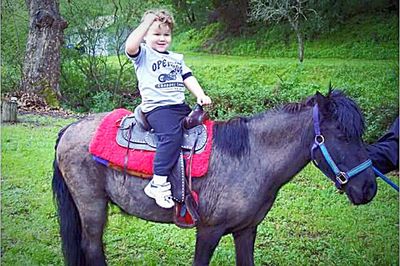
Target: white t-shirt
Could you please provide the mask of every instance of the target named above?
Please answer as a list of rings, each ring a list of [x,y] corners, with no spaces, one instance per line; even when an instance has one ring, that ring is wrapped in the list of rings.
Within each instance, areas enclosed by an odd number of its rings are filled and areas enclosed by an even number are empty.
[[[140,94],[142,99],[141,107],[143,112],[148,112],[159,106],[171,105],[184,103],[185,97],[184,93],[185,87],[183,80],[191,75],[191,70],[184,64],[183,55],[169,51],[162,53],[157,51],[142,43],[140,46],[138,54],[133,56],[126,53],[129,58],[133,61],[138,81]]]

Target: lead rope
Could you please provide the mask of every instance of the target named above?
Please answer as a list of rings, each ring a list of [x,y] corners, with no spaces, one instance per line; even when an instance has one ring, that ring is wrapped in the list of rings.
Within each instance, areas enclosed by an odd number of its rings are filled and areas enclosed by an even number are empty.
[[[387,177],[376,168],[374,166],[372,167],[376,175],[377,175],[381,178],[388,184],[398,192],[399,192],[399,187]]]

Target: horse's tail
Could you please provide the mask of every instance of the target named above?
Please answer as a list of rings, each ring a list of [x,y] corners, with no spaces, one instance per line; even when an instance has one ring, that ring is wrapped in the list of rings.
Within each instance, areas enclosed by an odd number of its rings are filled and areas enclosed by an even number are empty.
[[[53,163],[53,168],[54,168],[52,184],[53,194],[58,214],[58,218],[60,227],[60,233],[61,237],[63,254],[65,259],[66,265],[86,265],[83,251],[81,247],[81,222],[77,208],[75,204],[61,172],[57,160],[56,156]],[[69,127],[65,127],[59,132],[55,147],[56,152],[57,151],[58,143],[65,131]]]

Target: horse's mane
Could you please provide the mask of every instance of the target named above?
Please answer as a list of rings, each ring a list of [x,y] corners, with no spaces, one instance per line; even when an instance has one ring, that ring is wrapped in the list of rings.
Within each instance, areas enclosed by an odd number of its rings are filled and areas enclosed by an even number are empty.
[[[248,153],[250,149],[248,128],[247,124],[250,119],[242,117],[236,117],[238,118],[233,118],[225,122],[215,122],[213,129],[213,142],[217,148],[230,154],[230,156],[240,158],[244,155]]]
[[[335,89],[334,90],[330,90],[327,97],[328,101],[327,109],[325,113],[329,114],[331,118],[337,121],[341,130],[345,134],[348,139],[355,138],[361,138],[364,132],[365,126],[364,119],[359,108],[355,102],[344,94],[342,91]],[[296,113],[302,111],[304,108],[312,106],[316,103],[316,95],[309,97],[303,101],[298,103],[290,103],[282,106],[280,110],[290,113]]]
[[[329,97],[332,99],[330,106],[330,112],[335,120],[339,122],[339,125],[341,129],[346,135],[349,138],[361,138],[364,132],[365,127],[365,123],[364,118],[357,104],[351,99],[345,96],[344,93],[338,90],[334,90]]]

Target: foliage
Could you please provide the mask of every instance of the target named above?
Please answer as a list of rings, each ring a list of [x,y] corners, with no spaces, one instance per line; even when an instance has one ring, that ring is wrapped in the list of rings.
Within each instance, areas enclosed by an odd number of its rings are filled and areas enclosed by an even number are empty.
[[[213,22],[218,21],[223,25],[224,32],[231,34],[235,36],[239,36],[245,29],[247,24],[247,13],[249,6],[249,0],[213,0],[212,3],[214,8],[213,17],[214,17]]]
[[[368,16],[364,15],[354,17],[347,21],[346,25],[333,28],[329,31],[314,36],[316,33],[309,29],[305,31],[305,60],[313,58],[332,58],[355,59],[393,59],[398,58],[398,38],[399,34],[398,17],[392,14],[378,13]],[[221,26],[217,24],[212,24],[200,30],[192,30],[175,38],[175,44],[174,49],[180,51],[200,51],[218,54],[239,55],[263,57],[297,57],[297,52],[296,37],[290,30],[289,25],[281,24],[259,28],[256,25],[253,33],[248,33],[239,37],[222,38],[219,34]]]
[[[398,231],[399,215],[398,194],[389,186],[378,179],[379,192],[372,202],[363,206],[352,206],[344,195],[337,193],[334,185],[313,166],[308,166],[289,183],[282,188],[272,209],[258,228],[258,235],[255,245],[255,265],[399,265],[399,238]],[[2,199],[1,203],[2,265],[62,265],[61,247],[56,213],[52,199],[51,184],[54,146],[58,130],[76,119],[67,120],[29,115],[19,116],[20,124],[3,124],[1,140],[2,144]],[[109,265],[189,265],[193,257],[195,240],[195,230],[182,230],[173,225],[151,223],[122,213],[118,208],[111,205],[108,211],[108,220],[104,238]],[[234,265],[235,259],[232,236],[226,236],[221,240],[210,265]],[[397,184],[398,179],[392,176]]]
[[[176,22],[177,26],[174,32],[185,32],[193,28],[197,28],[202,27],[208,24],[208,18],[211,8],[212,10],[211,0],[171,0],[172,6],[173,6],[172,10],[174,10],[174,18]]]
[[[128,63],[121,71],[118,59],[101,56],[96,56],[95,60],[91,62],[91,57],[85,54],[80,54],[77,50],[64,49],[63,54],[69,53],[68,60],[63,60],[62,69],[61,88],[64,99],[64,103],[67,107],[78,111],[85,112],[97,107],[92,105],[96,103],[93,98],[96,94],[106,91],[111,95],[110,101],[114,103],[115,107],[125,105],[129,105],[129,101],[125,101],[123,95],[128,94],[132,95],[136,88],[136,78],[130,63],[126,58],[122,59]],[[96,77],[91,79],[91,76]]]
[[[22,72],[23,61],[25,53],[26,42],[29,25],[28,12],[25,1],[19,0],[12,1],[10,0],[1,1],[1,87],[3,92],[7,92],[14,91],[18,89]]]
[[[320,32],[326,32],[336,28],[341,27],[348,23],[347,21],[353,17],[360,16],[370,16],[374,14],[381,13],[391,14],[394,15],[398,14],[398,1],[388,0],[369,0],[365,1],[353,0],[309,0],[310,3],[315,9],[319,14],[322,19],[320,20],[319,29]],[[311,22],[312,25],[315,22]]]
[[[138,2],[132,1],[115,0],[113,1],[81,1],[77,2],[71,1],[63,1],[62,9],[71,26],[66,30],[67,47],[63,52],[62,75],[61,89],[65,102],[69,107],[80,111],[99,110],[104,110],[122,105],[124,99],[122,95],[134,90],[136,80],[130,69],[131,64],[124,54],[124,42],[131,24],[138,19],[141,12],[147,5],[137,8]],[[117,64],[111,64],[107,55],[111,53],[117,56]],[[106,94],[113,95],[101,104],[98,99],[103,99]],[[92,6],[88,11],[87,6]]]
[[[294,1],[290,0],[250,0],[250,9],[249,16],[250,20],[256,21],[260,20],[266,22],[279,22],[282,20],[287,20],[292,29],[295,33],[297,38],[298,44],[298,53],[299,61],[303,63],[304,57],[304,42],[303,21],[308,19],[308,13],[312,13],[318,16],[318,13],[310,5],[308,0],[298,0]]]

